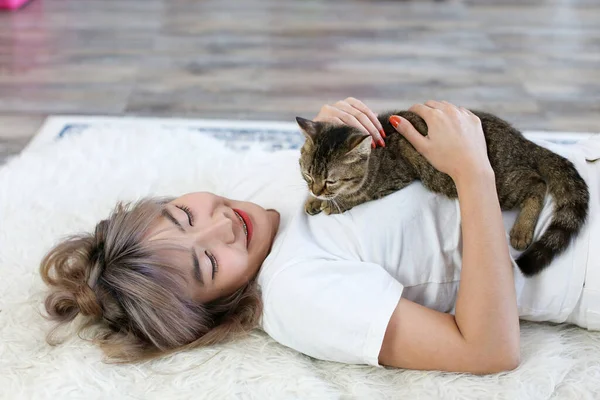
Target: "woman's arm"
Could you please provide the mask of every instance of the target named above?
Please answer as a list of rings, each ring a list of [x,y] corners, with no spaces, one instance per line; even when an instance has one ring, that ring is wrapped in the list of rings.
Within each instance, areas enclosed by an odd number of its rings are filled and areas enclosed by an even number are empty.
[[[475,173],[467,174],[456,181],[461,212],[463,244],[463,262],[460,285],[457,297],[455,318],[465,340],[478,346],[485,353],[494,353],[500,356],[503,364],[518,363],[520,347],[519,343],[520,331],[512,264],[510,260],[505,230],[501,215],[493,173],[487,172],[481,174]]]
[[[513,369],[519,364],[519,323],[512,268],[495,185],[494,174],[488,160],[484,137],[479,119],[467,110],[453,106],[448,103],[429,102],[410,108],[425,120],[429,129],[428,137],[423,137],[404,119],[392,117],[391,122],[437,169],[450,175],[457,186],[462,220],[463,250],[463,265],[454,316],[434,311],[404,299],[400,301],[390,321],[380,354],[380,362],[387,365],[415,369],[434,369],[459,372],[490,373]]]

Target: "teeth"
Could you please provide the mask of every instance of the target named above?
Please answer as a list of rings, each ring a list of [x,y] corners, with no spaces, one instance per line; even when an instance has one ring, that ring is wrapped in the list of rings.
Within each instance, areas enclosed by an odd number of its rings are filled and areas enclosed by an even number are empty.
[[[246,224],[241,216],[236,212],[234,212],[242,224],[244,232],[246,237],[248,236],[248,233]]]

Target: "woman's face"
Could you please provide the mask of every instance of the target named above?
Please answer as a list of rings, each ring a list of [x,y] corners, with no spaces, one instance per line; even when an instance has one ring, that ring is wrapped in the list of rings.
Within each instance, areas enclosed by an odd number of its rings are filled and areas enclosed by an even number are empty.
[[[201,302],[208,302],[230,294],[244,285],[255,276],[269,252],[279,225],[279,214],[273,210],[266,210],[253,203],[236,201],[205,192],[198,192],[184,195],[168,203],[163,214],[150,232],[150,240],[167,240],[184,246],[184,252],[175,251],[172,257],[179,257],[174,264],[183,266],[191,298]]]

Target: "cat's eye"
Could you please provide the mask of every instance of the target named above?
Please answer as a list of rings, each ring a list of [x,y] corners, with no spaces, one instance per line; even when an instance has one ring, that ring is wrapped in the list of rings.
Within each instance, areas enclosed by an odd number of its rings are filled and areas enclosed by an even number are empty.
[[[333,181],[335,180],[328,180],[324,182],[326,183],[325,184],[330,185],[334,185],[338,182],[337,180]]]
[[[313,181],[311,177],[307,174],[303,173],[303,176],[306,181],[309,182],[309,183]]]

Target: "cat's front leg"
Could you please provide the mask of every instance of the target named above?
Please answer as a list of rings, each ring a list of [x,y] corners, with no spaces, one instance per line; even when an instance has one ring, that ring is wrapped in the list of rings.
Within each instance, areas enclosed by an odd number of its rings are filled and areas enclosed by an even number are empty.
[[[340,214],[352,208],[357,205],[364,203],[367,200],[358,197],[352,198],[347,198],[337,197],[331,200],[323,200],[310,196],[305,203],[305,211],[311,215],[315,215],[321,212],[321,211],[328,215]]]
[[[321,212],[322,211],[323,201],[320,199],[311,196],[310,195],[305,202],[304,207],[306,213],[310,215],[315,215]]]
[[[340,214],[348,210],[353,207],[347,207],[345,202],[337,198],[338,199],[327,200],[323,201],[323,203],[321,207],[322,211],[329,215],[336,214]]]
[[[306,200],[305,205],[305,212],[310,215],[314,215],[318,214],[323,211],[326,215],[344,213],[345,209],[339,206],[337,202],[310,197]]]
[[[329,215],[334,214],[338,214],[344,212],[336,208],[335,204],[331,201],[324,200],[321,205],[321,209],[325,214]]]

